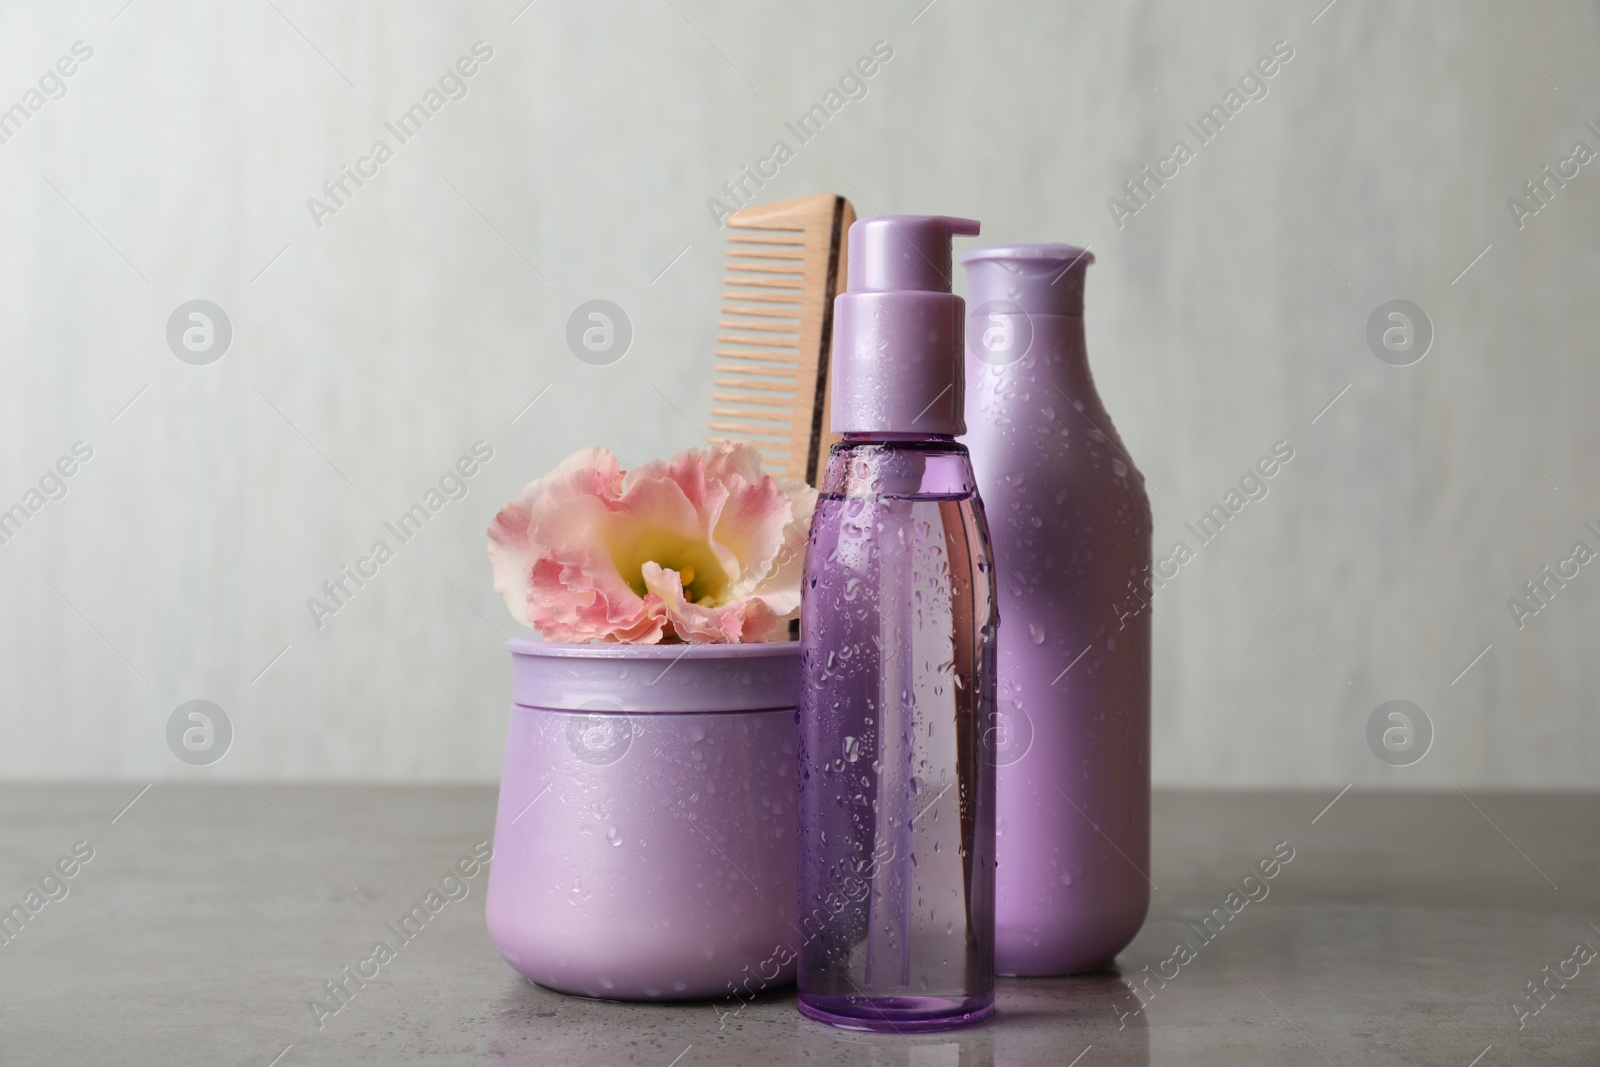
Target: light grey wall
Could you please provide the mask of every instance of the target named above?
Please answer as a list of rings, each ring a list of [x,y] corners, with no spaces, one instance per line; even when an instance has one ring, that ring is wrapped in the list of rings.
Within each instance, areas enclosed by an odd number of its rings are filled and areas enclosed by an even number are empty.
[[[11,777],[492,779],[498,772],[509,673],[501,639],[517,629],[489,589],[482,531],[498,504],[577,446],[607,444],[628,464],[699,443],[705,428],[721,240],[705,202],[776,139],[879,39],[894,57],[761,194],[846,193],[860,211],[946,212],[981,217],[986,241],[1065,240],[1093,244],[1088,326],[1093,368],[1122,434],[1150,480],[1162,550],[1280,439],[1296,457],[1158,596],[1155,779],[1170,784],[1593,786],[1599,781],[1600,565],[1587,565],[1520,631],[1506,601],[1600,522],[1598,390],[1600,163],[1587,165],[1519,230],[1506,201],[1580,139],[1600,149],[1600,14],[1593,3],[1392,5],[1355,0],[1211,5],[1124,2],[757,5],[705,0],[365,5],[100,1],[0,7],[0,107],[16,102],[79,39],[94,53],[0,150],[0,508],[17,501],[80,439],[94,455],[0,552],[0,774]],[[464,500],[450,504],[320,630],[305,603],[479,439],[495,450]],[[480,39],[494,51],[467,87],[319,228],[305,204]],[[1106,203],[1143,164],[1153,163],[1278,40],[1295,53],[1255,99],[1119,229]],[[200,772],[173,759],[163,730],[176,705],[198,697],[223,706],[237,734],[227,758]],[[563,341],[568,313],[593,297],[624,306],[636,330],[628,356],[607,368],[580,364]],[[1429,756],[1405,769],[1379,763],[1363,736],[1372,709],[1397,697],[1422,705],[1437,733]],[[1394,297],[1420,304],[1436,331],[1430,353],[1408,368],[1380,363],[1364,339],[1369,315]],[[191,367],[167,348],[168,315],[195,297],[224,307],[235,336],[220,362]]]

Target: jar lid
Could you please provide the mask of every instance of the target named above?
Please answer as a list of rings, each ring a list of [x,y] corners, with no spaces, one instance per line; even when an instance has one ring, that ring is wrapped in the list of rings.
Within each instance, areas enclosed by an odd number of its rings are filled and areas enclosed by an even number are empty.
[[[796,708],[799,694],[799,643],[793,641],[741,644],[563,644],[518,637],[506,643],[513,656],[513,702],[519,706],[551,710],[640,713],[701,713],[758,711]]]

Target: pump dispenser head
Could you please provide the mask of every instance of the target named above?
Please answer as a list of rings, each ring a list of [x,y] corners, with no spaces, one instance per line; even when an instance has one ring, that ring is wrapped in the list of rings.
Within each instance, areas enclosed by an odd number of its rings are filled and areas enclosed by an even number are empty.
[[[832,432],[960,435],[964,433],[964,301],[952,293],[952,237],[979,234],[978,221],[944,216],[891,215],[860,219],[849,228],[849,289],[835,299]]]

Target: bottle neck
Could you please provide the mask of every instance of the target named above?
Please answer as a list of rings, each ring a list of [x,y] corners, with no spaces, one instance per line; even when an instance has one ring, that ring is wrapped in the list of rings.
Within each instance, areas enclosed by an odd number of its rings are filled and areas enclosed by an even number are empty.
[[[1001,434],[1002,421],[1030,423],[1037,418],[1062,419],[1062,424],[1079,428],[1069,410],[1079,411],[1092,428],[1113,436],[1116,432],[1097,392],[1086,353],[1084,323],[1082,316],[1031,314],[1026,319],[1033,336],[1017,340],[1019,347],[1026,342],[1022,355],[1009,362],[981,359],[970,346],[966,360],[970,430],[964,439],[980,457],[997,449],[1012,449],[1020,439]]]
[[[975,479],[967,446],[949,434],[916,434],[885,432],[859,432],[846,434],[832,448],[817,490],[825,496],[915,499],[955,499],[975,492]]]
[[[1072,400],[1099,408],[1100,403],[1087,357],[1083,316],[1037,315],[1029,316],[1033,334],[1031,346],[1020,363],[1032,365],[1028,369],[1038,374]],[[1005,368],[1010,371],[1022,368]]]
[[[866,432],[848,432],[841,435],[841,443],[850,444],[926,443],[931,444],[956,444],[956,436],[952,434],[936,434],[868,431]]]

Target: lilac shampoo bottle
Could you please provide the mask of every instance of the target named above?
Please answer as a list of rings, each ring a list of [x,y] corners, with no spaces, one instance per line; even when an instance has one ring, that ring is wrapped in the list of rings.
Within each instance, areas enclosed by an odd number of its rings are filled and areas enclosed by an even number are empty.
[[[1074,246],[1051,244],[978,249],[964,255],[972,313],[968,329],[966,437],[991,524],[1004,629],[998,642],[996,961],[1002,975],[1065,975],[1107,967],[1142,927],[1149,903],[1151,616],[1149,602],[1152,520],[1144,485],[1099,398],[1088,366],[1082,314],[1085,273],[1093,255]]]
[[[993,1012],[994,761],[985,727],[993,712],[997,621],[987,530],[967,451],[955,438],[963,431],[963,301],[951,292],[951,236],[978,233],[977,222],[942,217],[886,216],[857,221],[849,233],[849,290],[836,298],[832,429],[844,437],[830,452],[811,529],[801,620],[799,921],[798,1007],[810,1018],[846,1028],[903,1032],[946,1029],[978,1021]]]

